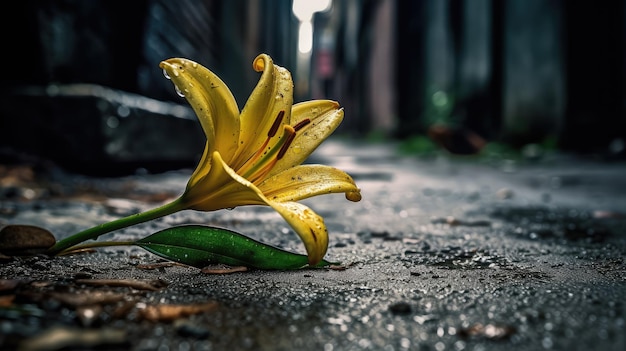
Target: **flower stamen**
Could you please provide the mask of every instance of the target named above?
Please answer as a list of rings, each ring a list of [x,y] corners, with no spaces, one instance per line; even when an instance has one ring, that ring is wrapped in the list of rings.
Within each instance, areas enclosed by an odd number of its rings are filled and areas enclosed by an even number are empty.
[[[268,132],[268,139],[274,137],[277,132],[280,125],[282,121],[285,114],[285,110],[281,110],[278,114],[273,124]]]
[[[293,141],[296,135],[296,130],[295,128],[290,126],[286,126],[285,130],[289,132],[289,135],[287,135],[287,138],[281,147],[275,160],[279,160],[283,158],[289,147]]]
[[[306,118],[299,122],[295,125],[293,127],[296,132],[298,131],[307,125],[311,122],[309,118]]]
[[[271,127],[268,131],[267,138],[260,148],[251,156],[247,160],[239,169],[238,174],[242,175],[244,173],[248,171],[261,157],[270,141],[276,134],[281,124],[285,114],[285,110],[281,110],[278,114],[273,123]]]
[[[285,125],[282,137],[266,155],[262,159],[270,162],[261,162],[255,167],[247,173],[244,177],[253,183],[258,180],[264,179],[274,166],[285,154],[290,145],[293,141],[296,135],[295,129],[289,125]]]

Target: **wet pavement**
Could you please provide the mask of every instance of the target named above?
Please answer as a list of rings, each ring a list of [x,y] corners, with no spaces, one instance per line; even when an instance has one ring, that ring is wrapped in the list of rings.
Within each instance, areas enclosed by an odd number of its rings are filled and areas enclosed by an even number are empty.
[[[427,157],[401,156],[392,145],[371,145],[333,140],[323,144],[310,161],[334,165],[350,173],[362,190],[363,200],[355,204],[344,200],[342,195],[323,196],[303,201],[324,217],[330,232],[329,261],[340,261],[346,269],[313,269],[293,271],[250,271],[227,274],[207,274],[198,269],[168,263],[138,248],[104,248],[92,253],[53,258],[35,257],[4,259],[0,264],[0,350],[325,350],[623,350],[626,344],[626,163],[547,155],[535,160],[506,160],[498,157],[462,158],[440,154]],[[48,228],[59,238],[104,221],[151,208],[183,191],[189,170],[153,175],[146,174],[112,179],[100,179],[51,173],[45,178],[16,175],[11,187],[3,185],[0,224],[31,224]],[[301,242],[277,214],[267,208],[246,207],[209,213],[187,211],[108,235],[107,239],[123,240],[141,237],[173,225],[196,223],[228,227],[285,249],[304,253]]]

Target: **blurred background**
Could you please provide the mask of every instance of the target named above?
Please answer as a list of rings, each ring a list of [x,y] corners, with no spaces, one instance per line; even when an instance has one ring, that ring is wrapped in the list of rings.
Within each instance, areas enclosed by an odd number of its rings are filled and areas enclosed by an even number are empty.
[[[490,144],[513,150],[548,150],[613,159],[624,159],[626,136],[626,59],[626,7],[624,1],[552,0],[219,0],[46,1],[24,0],[5,5],[3,71],[0,83],[0,164],[27,158],[46,158],[72,171],[101,175],[119,175],[144,170],[151,172],[194,166],[205,140],[192,111],[159,69],[159,61],[172,57],[184,57],[199,62],[219,75],[231,89],[241,109],[259,77],[250,64],[262,51],[293,73],[296,101],[324,98],[340,101],[347,114],[336,135],[374,142],[391,141],[408,146],[410,153],[439,148],[454,154],[476,154]]]

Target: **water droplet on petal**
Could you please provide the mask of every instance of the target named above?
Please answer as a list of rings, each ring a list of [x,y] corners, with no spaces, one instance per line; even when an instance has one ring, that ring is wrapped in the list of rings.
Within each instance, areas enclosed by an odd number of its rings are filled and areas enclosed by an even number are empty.
[[[174,88],[175,86],[175,90],[178,96],[179,95],[181,97],[185,97],[185,94],[181,91],[179,87],[175,85]]]
[[[168,74],[166,70],[164,68],[163,70],[163,74],[166,79],[170,80],[171,78]]]

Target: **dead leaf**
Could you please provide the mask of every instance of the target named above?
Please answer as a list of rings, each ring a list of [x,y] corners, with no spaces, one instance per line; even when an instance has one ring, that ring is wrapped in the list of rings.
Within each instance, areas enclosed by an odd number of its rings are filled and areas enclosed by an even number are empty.
[[[244,266],[238,266],[217,265],[213,266],[209,266],[202,268],[201,272],[207,274],[229,274],[239,272],[244,272],[248,270],[248,268]]]
[[[192,315],[210,312],[216,309],[218,306],[218,302],[207,302],[199,304],[177,305],[165,304],[154,306],[148,306],[145,308],[140,310],[140,316],[144,319],[153,322],[169,322]]]
[[[35,173],[32,166],[24,165],[18,165],[10,166],[0,165],[0,184],[4,187],[17,186],[21,186],[25,184],[31,184],[35,179]]]
[[[25,283],[25,281],[20,279],[0,279],[0,292],[10,291],[14,290],[20,285],[24,283]]]
[[[348,267],[345,265],[330,265],[329,268],[330,270],[341,271],[345,271]]]
[[[128,287],[134,289],[140,290],[157,291],[167,286],[169,284],[162,280],[145,280],[123,279],[77,279],[75,282],[78,284],[82,284],[96,286],[124,287]]]
[[[126,294],[110,292],[93,291],[73,292],[64,293],[54,292],[49,294],[50,297],[66,305],[75,307],[90,306],[101,304],[112,304],[123,300],[126,298]]]
[[[125,330],[114,329],[110,328],[102,328],[90,330],[81,328],[53,327],[42,332],[34,337],[25,339],[18,347],[18,351],[50,351],[76,347],[81,349],[86,348],[92,348],[105,345],[119,345],[127,343],[127,334]]]
[[[514,334],[515,334],[516,330],[513,326],[505,325],[490,324],[484,325],[480,323],[477,323],[465,329],[461,329],[459,333],[460,336],[464,337],[481,336],[493,340],[501,340],[509,337]]]
[[[119,319],[125,317],[130,314],[132,310],[136,307],[136,302],[134,301],[125,301],[117,306],[111,314],[111,317],[115,319]]]
[[[147,270],[151,270],[169,267],[175,266],[188,267],[190,266],[186,265],[176,262],[157,262],[159,263],[145,264],[140,264],[136,265],[136,268]]]
[[[43,288],[48,287],[53,285],[53,282],[49,281],[34,281],[30,283],[30,286],[37,288]]]
[[[15,298],[15,295],[2,295],[4,296],[0,296],[0,307],[8,307],[12,305]]]

